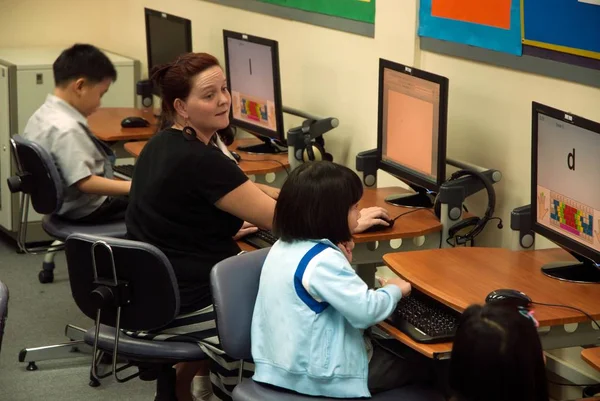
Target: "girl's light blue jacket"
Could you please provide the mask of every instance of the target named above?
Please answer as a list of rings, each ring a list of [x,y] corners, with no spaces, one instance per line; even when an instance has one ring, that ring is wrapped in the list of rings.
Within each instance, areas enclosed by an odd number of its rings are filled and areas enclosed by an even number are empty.
[[[310,395],[345,398],[371,397],[367,386],[368,370],[368,360],[363,338],[363,330],[385,319],[391,314],[402,295],[398,286],[389,285],[377,290],[369,290],[364,282],[357,275],[339,248],[327,240],[316,241],[276,242],[268,255],[262,270],[258,295],[254,310],[251,332],[252,354],[255,364],[254,380]]]

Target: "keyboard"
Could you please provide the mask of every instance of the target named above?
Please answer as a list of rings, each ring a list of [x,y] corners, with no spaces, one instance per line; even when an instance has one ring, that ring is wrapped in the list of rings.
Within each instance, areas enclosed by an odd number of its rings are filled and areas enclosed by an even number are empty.
[[[415,289],[413,289],[410,296],[401,299],[392,315],[386,321],[407,335],[415,341],[422,343],[434,343],[450,341],[454,338],[460,317],[460,313]]]
[[[114,176],[123,179],[127,180],[131,180],[131,179],[133,175],[134,165],[130,164],[125,164],[127,165],[117,165],[113,166]]]
[[[240,240],[256,248],[260,249],[270,247],[279,239],[270,231],[259,229],[257,232],[247,235]]]

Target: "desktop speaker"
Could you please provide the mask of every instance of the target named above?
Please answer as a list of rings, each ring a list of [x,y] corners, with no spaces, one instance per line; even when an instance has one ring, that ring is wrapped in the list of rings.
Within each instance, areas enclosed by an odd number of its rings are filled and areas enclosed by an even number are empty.
[[[136,87],[136,94],[141,97],[140,101],[143,108],[151,108],[153,104],[153,91],[152,82],[149,80],[142,80],[137,82]]]

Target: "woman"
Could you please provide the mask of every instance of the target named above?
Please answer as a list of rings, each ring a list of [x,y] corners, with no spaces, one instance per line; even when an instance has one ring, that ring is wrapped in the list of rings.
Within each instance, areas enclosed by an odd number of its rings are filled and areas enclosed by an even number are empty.
[[[147,144],[136,163],[126,220],[128,235],[133,239],[153,244],[163,251],[173,266],[179,285],[181,304],[180,316],[167,327],[154,334],[155,339],[198,342],[211,358],[211,379],[215,395],[222,399],[228,399],[237,375],[237,364],[220,351],[211,301],[209,275],[211,268],[220,261],[241,252],[234,240],[252,230],[251,225],[271,230],[278,190],[265,186],[260,187],[248,179],[235,163],[219,147],[218,137],[226,144],[233,139],[228,129],[231,100],[225,76],[216,58],[204,53],[190,53],[182,56],[175,62],[153,69],[152,77],[162,96],[163,120],[171,122],[171,126],[158,132]],[[179,401],[191,401],[190,384],[197,372],[206,373],[206,367],[199,363],[188,363],[177,366],[177,395]],[[383,221],[378,217],[389,217],[383,208],[369,208],[364,211],[357,232]]]

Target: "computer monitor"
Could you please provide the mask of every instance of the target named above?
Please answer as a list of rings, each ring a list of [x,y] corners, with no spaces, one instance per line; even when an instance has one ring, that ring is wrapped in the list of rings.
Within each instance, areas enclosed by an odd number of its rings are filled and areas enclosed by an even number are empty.
[[[175,61],[182,54],[192,52],[191,20],[171,15],[151,9],[145,8],[145,20],[148,66],[149,75],[153,67]],[[158,88],[153,88],[154,95],[159,95]]]
[[[263,140],[264,144],[254,146],[239,148],[239,150],[256,153],[275,153],[286,151],[282,107],[278,47],[277,41],[252,36],[240,33],[224,30],[223,32],[227,79],[232,98],[231,117],[233,125],[244,129]]]
[[[448,79],[444,77],[386,60],[380,58],[379,71],[378,115],[378,167],[406,182],[416,193],[390,196],[386,201],[396,205],[419,207],[432,207],[435,194],[445,180],[446,168],[447,107],[448,99]]]
[[[579,262],[567,261],[544,266],[542,270],[545,274],[555,278],[579,282],[600,282],[600,271],[598,265],[600,259],[600,124],[557,109],[534,102],[532,108],[531,206],[533,231],[549,239],[570,252]]]

